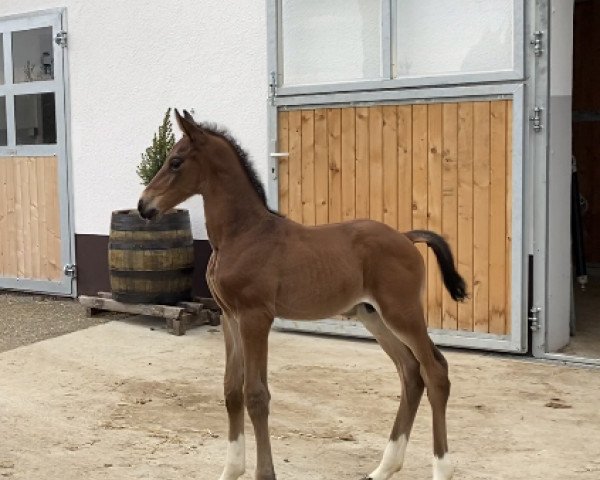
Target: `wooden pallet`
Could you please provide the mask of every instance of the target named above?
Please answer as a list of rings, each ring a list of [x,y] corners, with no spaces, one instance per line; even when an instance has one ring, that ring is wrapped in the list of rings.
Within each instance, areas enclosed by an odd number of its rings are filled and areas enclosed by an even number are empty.
[[[217,304],[211,299],[195,298],[193,302],[181,302],[175,306],[147,304],[138,304],[124,303],[114,300],[111,294],[106,292],[99,292],[97,296],[79,296],[79,303],[86,308],[87,316],[93,316],[105,311],[126,313],[133,315],[141,315],[164,318],[166,322],[166,327],[168,332],[175,335],[184,335],[187,329],[193,326],[206,325],[220,325],[220,310]]]

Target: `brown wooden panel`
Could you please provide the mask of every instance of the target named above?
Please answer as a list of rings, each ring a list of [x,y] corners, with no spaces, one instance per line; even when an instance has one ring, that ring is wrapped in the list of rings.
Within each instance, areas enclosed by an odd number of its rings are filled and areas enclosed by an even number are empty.
[[[302,113],[302,179],[301,183],[302,199],[302,217],[304,225],[315,225],[316,221],[315,194],[314,147],[315,149],[314,132],[314,110],[303,110]]]
[[[369,168],[369,115],[370,109],[366,107],[356,108],[356,158],[355,162],[356,182],[356,196],[355,209],[357,218],[369,218],[369,189],[370,185]]]
[[[288,123],[289,121],[289,165],[288,169],[289,173],[289,207],[288,214],[291,219],[295,221],[302,222],[302,187],[301,183],[302,177],[302,112],[298,110],[289,112]]]
[[[314,134],[315,146],[314,160],[315,164],[315,194],[316,224],[326,224],[328,221],[328,187],[328,154],[327,121],[326,109],[316,109],[314,124],[315,130]]]
[[[337,108],[290,112],[287,116],[290,159],[288,169],[289,216],[306,224],[333,222],[355,218],[370,218],[382,221],[400,230],[431,229],[443,235],[451,246],[459,272],[464,276],[471,298],[458,306],[445,291],[435,255],[424,245],[417,246],[426,261],[427,271],[424,299],[429,327],[500,334],[510,333],[510,307],[512,140],[512,101],[472,102]],[[286,135],[285,126],[280,126],[280,135]]]
[[[428,123],[427,116],[428,112],[427,105],[414,105],[412,109],[412,130],[413,136],[412,147],[413,151],[412,164],[413,179],[412,198],[412,229],[427,229],[428,225],[427,219],[428,197],[428,152],[427,148],[428,132],[427,133]],[[417,247],[423,257],[426,264],[428,251],[427,246],[423,244],[418,244]],[[423,297],[424,306],[428,306],[428,288],[425,287]]]
[[[60,259],[60,220],[57,181],[57,157],[0,157],[0,231],[0,247],[3,251],[0,255],[0,276],[8,278],[18,278],[36,280],[59,280],[63,274]]]
[[[343,108],[341,114],[341,168],[342,166],[341,190],[342,204],[341,202],[342,214],[342,220],[348,220],[356,218],[355,203],[355,196],[356,174],[355,170],[356,156],[356,139],[355,112],[354,108]]]
[[[511,334],[511,324],[512,312],[511,308],[512,286],[511,278],[512,272],[511,266],[513,261],[512,256],[512,173],[513,151],[512,133],[513,127],[512,106],[512,102],[507,101],[506,126],[506,141],[507,145],[506,152],[506,223],[505,232],[506,236],[505,255],[505,273],[506,317],[505,334]]]
[[[282,157],[278,159],[279,164],[278,168],[279,202],[279,210],[283,215],[287,216],[289,211],[289,158]],[[289,148],[289,126],[288,122],[289,112],[285,111],[280,111],[278,114],[278,152],[288,152]]]
[[[443,147],[442,126],[442,104],[429,104],[428,109],[428,203],[427,214],[429,231],[442,232],[442,151]],[[442,281],[436,257],[432,250],[428,248],[428,266],[427,270],[428,278],[428,303],[427,314],[429,327],[439,329],[442,325]]]
[[[442,120],[443,124],[442,179],[442,233],[448,242],[455,257],[456,266],[458,214],[458,172],[457,168],[458,140],[458,105],[454,103],[443,104]],[[458,304],[450,296],[445,288],[442,288],[442,328],[453,330],[458,329]]]
[[[369,217],[374,220],[383,221],[383,155],[382,146],[383,114],[381,105],[370,108],[369,123],[369,164],[370,180]]]
[[[398,227],[398,140],[397,106],[383,106],[383,136],[382,140],[383,172],[383,222],[395,229]]]
[[[341,109],[328,109],[327,114],[328,147],[329,163],[329,222],[333,223],[341,221],[342,216],[341,211],[342,196],[341,191]]]
[[[408,105],[400,105],[397,109],[398,147],[398,159],[397,163],[398,175],[398,229],[401,231],[407,231],[412,229],[412,126],[412,106]]]
[[[0,158],[0,277],[4,277],[7,269],[6,259],[9,254],[8,248],[7,221],[7,189],[6,168],[7,160]]]
[[[474,331],[487,333],[489,329],[489,256],[490,178],[490,102],[474,102],[474,164],[473,175],[474,197],[473,231],[474,267],[473,293],[474,309]]]
[[[505,330],[506,319],[505,264],[506,242],[506,101],[491,102],[490,129],[490,227],[489,260],[489,333],[503,334]]]
[[[463,276],[472,295],[473,287],[473,133],[473,102],[459,103],[458,110],[458,184],[458,233],[456,254],[459,273]],[[458,305],[458,330],[473,331],[473,303],[471,299]]]

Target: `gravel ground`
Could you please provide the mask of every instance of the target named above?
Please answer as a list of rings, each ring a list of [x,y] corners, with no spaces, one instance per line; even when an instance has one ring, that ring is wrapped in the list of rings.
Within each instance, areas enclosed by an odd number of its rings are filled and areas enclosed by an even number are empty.
[[[83,308],[74,299],[59,298],[37,295],[0,292],[0,352],[6,351],[22,346],[69,333],[113,320],[120,317],[112,314],[105,314],[91,318],[87,317]]]

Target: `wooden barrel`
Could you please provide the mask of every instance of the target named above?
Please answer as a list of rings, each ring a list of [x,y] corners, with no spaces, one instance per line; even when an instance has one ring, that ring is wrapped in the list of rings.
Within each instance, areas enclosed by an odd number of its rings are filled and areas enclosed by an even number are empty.
[[[142,303],[171,305],[191,298],[192,278],[194,262],[193,243],[189,214],[188,210],[173,210],[163,216],[159,220],[148,222],[140,217],[136,210],[114,211],[112,216],[108,250],[111,290],[115,300],[128,303]]]

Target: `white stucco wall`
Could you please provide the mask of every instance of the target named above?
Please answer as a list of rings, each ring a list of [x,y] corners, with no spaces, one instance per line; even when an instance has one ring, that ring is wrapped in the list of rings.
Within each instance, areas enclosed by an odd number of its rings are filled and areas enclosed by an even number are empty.
[[[267,118],[266,15],[264,2],[236,2],[235,8],[220,0],[174,0],[167,2],[135,0],[104,2],[75,0],[20,0],[16,1],[0,1],[0,16],[59,7],[67,7],[69,43],[72,166],[73,170],[75,229],[77,234],[108,234],[111,210],[135,207],[142,188],[135,172],[141,153],[149,144],[168,106],[195,110],[197,119],[214,121],[227,126],[249,152],[264,180],[267,172]],[[191,210],[195,238],[206,238],[201,200],[197,198],[184,205]]]

